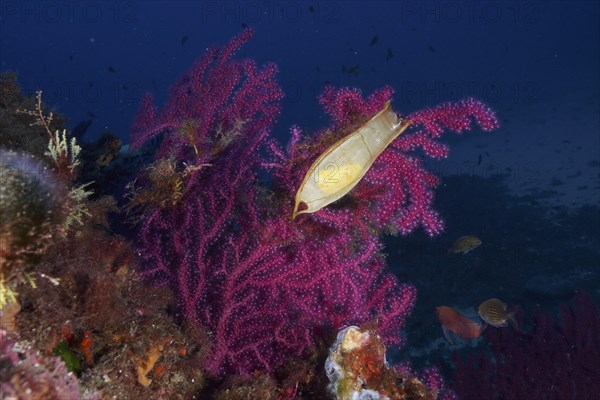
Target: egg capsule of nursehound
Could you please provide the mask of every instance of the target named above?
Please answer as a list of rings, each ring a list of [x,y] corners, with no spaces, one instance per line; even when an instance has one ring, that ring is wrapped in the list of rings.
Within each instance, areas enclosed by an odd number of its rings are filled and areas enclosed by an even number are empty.
[[[308,170],[300,187],[297,191],[292,219],[302,213],[313,213],[343,197],[359,183],[377,158],[394,139],[407,129],[411,122],[410,120],[403,120],[392,110],[388,101],[382,110],[375,115],[366,123],[350,134],[338,141],[321,154]],[[305,208],[299,209],[302,204]]]

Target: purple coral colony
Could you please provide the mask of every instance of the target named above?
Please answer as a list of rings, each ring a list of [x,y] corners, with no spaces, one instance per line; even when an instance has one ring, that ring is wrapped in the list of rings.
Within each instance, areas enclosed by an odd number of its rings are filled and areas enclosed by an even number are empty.
[[[382,236],[387,233],[406,235],[421,228],[431,237],[443,231],[443,222],[431,205],[439,178],[425,169],[422,157],[445,158],[449,149],[438,140],[444,132],[491,131],[498,127],[497,115],[483,103],[472,98],[398,116],[412,124],[375,159],[370,169],[346,196],[316,212],[292,217],[296,192],[314,161],[377,114],[392,97],[393,89],[387,86],[364,97],[359,89],[326,87],[318,100],[332,121],[329,127],[308,135],[295,125],[285,148],[271,136],[284,94],[276,80],[277,67],[234,58],[235,52],[253,36],[247,29],[224,47],[211,49],[172,86],[166,105],[157,110],[150,95],[144,97],[132,128],[130,160],[137,170],[117,204],[111,196],[90,196],[85,181],[77,178],[79,158],[102,163],[121,146],[117,138],[104,138],[100,144],[83,149],[60,134],[64,120],[45,111],[41,93],[34,99],[21,95],[13,74],[2,75],[3,104],[15,104],[10,123],[27,134],[45,132],[44,145],[29,144],[2,151],[2,167],[9,178],[1,196],[25,196],[23,211],[2,214],[2,311],[0,388],[5,399],[159,399],[403,399],[550,398],[526,388],[541,386],[527,375],[526,356],[517,356],[520,351],[548,354],[547,365],[568,364],[570,369],[557,371],[550,380],[564,393],[586,393],[595,384],[586,377],[599,368],[598,309],[581,293],[572,308],[564,308],[562,326],[540,314],[536,331],[516,339],[503,336],[523,333],[505,330],[492,336],[495,361],[457,358],[456,389],[434,368],[415,369],[407,362],[391,366],[386,360],[386,349],[402,344],[401,328],[415,306],[418,291],[386,270]],[[127,219],[135,238],[130,241],[108,229],[114,215]],[[572,355],[561,359],[543,347],[548,339]],[[507,343],[515,347],[510,364],[505,355]],[[516,397],[505,391],[512,386],[525,390]],[[509,369],[519,367],[518,379]]]

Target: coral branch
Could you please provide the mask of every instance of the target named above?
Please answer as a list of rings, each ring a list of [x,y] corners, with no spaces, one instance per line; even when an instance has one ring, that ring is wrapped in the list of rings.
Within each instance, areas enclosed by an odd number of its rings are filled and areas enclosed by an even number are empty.
[[[205,368],[210,374],[251,373],[257,369],[271,371],[291,356],[306,355],[319,337],[348,325],[376,321],[383,344],[401,343],[400,329],[415,303],[416,291],[412,286],[400,284],[395,276],[386,273],[380,235],[385,228],[408,234],[421,224],[432,235],[442,230],[441,220],[432,208],[433,190],[439,180],[424,169],[422,161],[406,152],[422,147],[429,156],[445,156],[445,147],[435,141],[442,128],[459,132],[469,128],[472,117],[486,130],[495,127],[495,116],[480,103],[470,100],[413,114],[415,129],[405,134],[379,158],[360,184],[344,199],[316,213],[290,221],[294,193],[311,163],[323,150],[380,110],[392,95],[392,88],[380,89],[364,100],[359,90],[326,88],[319,100],[333,120],[333,127],[306,140],[298,127],[292,128],[292,139],[284,151],[268,135],[279,112],[282,93],[275,80],[276,66],[257,67],[251,60],[235,61],[231,56],[252,34],[247,30],[222,49],[212,49],[172,87],[169,99],[160,111],[153,107],[149,96],[145,98],[133,128],[132,143],[135,147],[160,134],[165,134],[156,158],[169,157],[180,168],[186,164],[185,174],[176,175],[183,180],[176,204],[166,202],[160,207],[150,207],[141,219],[138,248],[146,264],[145,275],[173,288],[183,317],[192,325],[209,333],[212,346],[207,355]],[[272,173],[272,184],[266,189],[257,176],[266,169]],[[271,150],[271,158],[262,155],[265,147]],[[211,168],[199,168],[210,161]]]

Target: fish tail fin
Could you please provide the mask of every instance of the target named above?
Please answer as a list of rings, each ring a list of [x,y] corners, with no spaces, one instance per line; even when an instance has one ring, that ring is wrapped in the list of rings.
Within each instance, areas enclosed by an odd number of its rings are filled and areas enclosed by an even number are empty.
[[[510,311],[509,309],[508,320],[509,324],[517,331],[520,332],[520,325],[517,318],[518,315],[521,314],[522,310],[520,306],[516,305],[516,306],[511,307]]]
[[[442,326],[442,329],[444,336],[449,343],[453,345],[457,344],[457,340],[455,339],[451,330],[445,326]]]
[[[483,321],[482,321],[480,325],[480,333],[484,333],[482,332],[487,328],[488,324],[487,322]]]

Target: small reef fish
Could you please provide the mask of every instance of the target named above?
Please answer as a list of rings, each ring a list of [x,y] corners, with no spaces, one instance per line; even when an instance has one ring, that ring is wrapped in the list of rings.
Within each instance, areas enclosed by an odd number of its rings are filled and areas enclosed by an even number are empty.
[[[342,67],[342,72],[350,74],[353,74],[358,75],[360,71],[360,67],[358,64],[353,66],[348,67],[344,65]]]
[[[465,316],[456,310],[448,306],[440,306],[436,308],[436,313],[441,324],[444,335],[450,344],[456,344],[457,342],[452,334],[453,334],[463,339],[472,339],[480,337],[483,329],[481,325]]]
[[[78,124],[72,129],[71,134],[71,135],[79,140],[80,139],[84,136],[89,127],[92,123],[93,121],[90,119],[83,121]]]
[[[482,243],[480,239],[474,236],[462,236],[455,240],[448,250],[449,253],[460,253],[464,255],[478,247]]]
[[[393,53],[392,48],[388,48],[387,50],[386,57],[386,63],[388,63],[393,57]]]
[[[371,39],[370,44],[371,47],[375,45],[379,42],[379,36],[376,35]]]
[[[496,298],[491,298],[480,304],[477,310],[478,314],[485,323],[495,327],[506,327],[509,323],[516,329],[518,329],[518,325],[515,319],[517,308],[507,309],[507,304]]]

